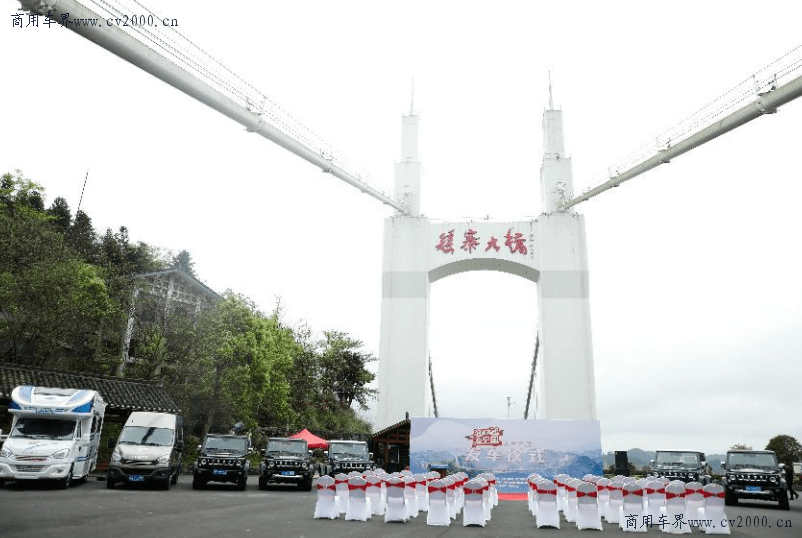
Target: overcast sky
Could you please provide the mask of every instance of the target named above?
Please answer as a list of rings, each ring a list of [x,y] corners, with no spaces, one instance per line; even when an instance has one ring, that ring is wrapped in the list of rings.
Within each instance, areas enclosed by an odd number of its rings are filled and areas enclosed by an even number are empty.
[[[262,91],[371,174],[373,182],[390,191],[399,154],[401,115],[409,109],[411,80],[415,80],[415,108],[421,116],[422,212],[433,219],[492,218],[514,220],[538,216],[542,110],[548,105],[548,71],[552,72],[555,105],[564,111],[566,142],[577,192],[602,180],[608,167],[798,45],[802,5],[791,1],[775,2],[769,16],[725,2],[582,2],[308,1],[265,3],[251,12],[223,2],[166,0],[145,4],[178,21],[180,33]],[[61,195],[77,210],[85,174],[90,171],[82,206],[98,231],[127,225],[132,239],[192,255],[199,278],[220,293],[229,288],[252,298],[267,312],[280,296],[288,323],[345,331],[365,342],[365,351],[378,354],[383,222],[393,211],[68,30],[60,28],[11,28],[18,1],[3,0],[7,14],[0,33],[0,172],[19,170],[45,187],[48,204]],[[802,435],[802,291],[799,234],[801,101],[792,104],[575,208],[586,216],[594,357],[603,450],[684,447],[717,453],[738,442],[761,448],[776,434]],[[537,324],[536,288],[527,281],[505,274],[467,272],[432,285],[431,346],[440,416],[522,418]],[[482,385],[488,393],[480,402],[460,396],[465,391]]]

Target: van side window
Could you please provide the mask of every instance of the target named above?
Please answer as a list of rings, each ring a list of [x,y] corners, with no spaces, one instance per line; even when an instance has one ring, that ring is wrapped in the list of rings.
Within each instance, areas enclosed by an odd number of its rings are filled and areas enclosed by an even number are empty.
[[[76,437],[80,439],[82,436],[82,423],[81,421],[77,421],[76,436]]]

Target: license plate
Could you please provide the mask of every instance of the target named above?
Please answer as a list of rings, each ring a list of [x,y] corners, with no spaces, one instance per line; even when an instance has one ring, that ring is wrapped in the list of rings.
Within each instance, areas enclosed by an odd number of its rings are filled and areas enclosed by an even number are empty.
[[[745,490],[751,492],[757,492],[762,491],[762,488],[759,486],[746,486]]]
[[[128,475],[128,480],[132,482],[143,482],[144,480],[144,476],[140,475]]]
[[[226,475],[228,471],[224,470],[214,469],[213,472],[214,475]]]
[[[295,472],[293,471],[283,471],[280,473],[284,476],[295,476]]]

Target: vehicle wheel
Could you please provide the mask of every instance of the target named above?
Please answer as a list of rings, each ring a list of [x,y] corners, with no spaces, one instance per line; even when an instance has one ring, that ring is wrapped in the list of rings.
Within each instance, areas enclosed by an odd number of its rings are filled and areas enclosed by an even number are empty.
[[[61,490],[62,489],[67,489],[71,485],[72,479],[72,475],[73,467],[71,466],[68,472],[64,478],[59,480],[58,484]]]
[[[299,484],[299,488],[303,491],[311,491],[312,487],[312,479],[311,474],[310,476],[306,478],[300,483]]]
[[[172,476],[171,480],[171,484],[174,485],[176,485],[178,481],[179,477],[179,471],[175,471],[177,472]]]
[[[1,478],[0,479],[0,489],[2,489],[4,487],[5,483],[5,479]]]
[[[106,483],[106,488],[109,489],[114,489],[115,485],[115,481],[109,476],[107,476]]]
[[[738,501],[738,499],[736,495],[728,490],[725,493],[725,505],[728,506],[733,506],[737,505]]]
[[[242,478],[238,480],[237,484],[240,491],[245,491],[247,486],[247,478],[248,477],[244,476]]]
[[[789,500],[788,496],[787,491],[781,491],[780,493],[781,497],[779,499],[779,508],[783,510],[788,510],[790,509]]]
[[[264,476],[260,476],[259,479],[259,489],[262,490],[266,490],[267,488],[267,481]]]
[[[192,485],[192,489],[196,490],[201,489],[203,488],[203,484],[201,480],[197,477],[193,477]]]
[[[165,490],[169,490],[171,485],[171,477],[169,477],[161,484],[161,488]]]

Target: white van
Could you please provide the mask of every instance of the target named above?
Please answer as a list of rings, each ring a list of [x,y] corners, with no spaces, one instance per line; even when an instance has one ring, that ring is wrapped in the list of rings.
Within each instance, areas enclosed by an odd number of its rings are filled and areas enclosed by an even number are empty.
[[[73,479],[84,479],[96,466],[100,438],[106,404],[98,392],[90,390],[20,386],[13,389],[9,411],[13,416],[11,429],[0,451],[0,482],[8,479],[23,480],[46,479],[57,480],[60,486],[66,489]]]
[[[107,488],[112,489],[116,483],[138,483],[157,482],[165,489],[169,489],[171,484],[176,484],[180,473],[184,446],[182,417],[174,414],[147,412],[133,412],[127,420],[116,443],[110,440],[109,447],[114,447],[107,477]]]

